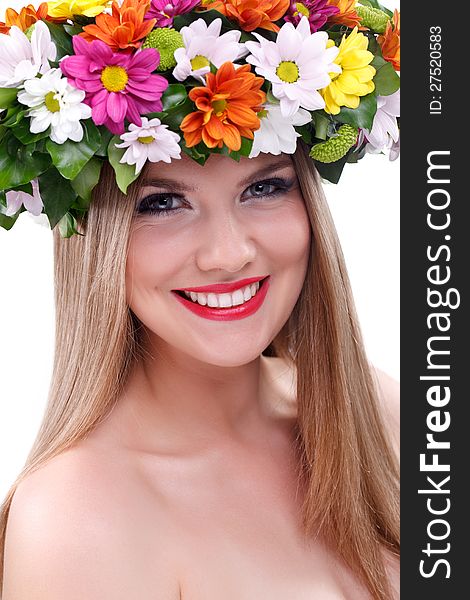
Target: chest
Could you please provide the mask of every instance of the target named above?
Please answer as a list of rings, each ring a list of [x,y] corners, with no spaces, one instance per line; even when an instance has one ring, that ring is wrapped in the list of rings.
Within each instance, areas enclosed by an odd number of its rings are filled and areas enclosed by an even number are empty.
[[[270,460],[269,456],[247,462],[241,468],[233,469],[227,464],[209,473],[193,464],[190,468],[173,466],[172,476],[159,486],[159,497],[166,507],[167,523],[171,523],[171,528],[167,530],[167,548],[177,566],[181,589],[181,600],[251,600],[257,598],[276,600],[313,600],[369,600],[369,596],[343,564],[319,541],[304,538],[300,524],[301,490],[297,489],[297,481],[290,461]],[[151,523],[152,517],[150,505],[140,515]]]

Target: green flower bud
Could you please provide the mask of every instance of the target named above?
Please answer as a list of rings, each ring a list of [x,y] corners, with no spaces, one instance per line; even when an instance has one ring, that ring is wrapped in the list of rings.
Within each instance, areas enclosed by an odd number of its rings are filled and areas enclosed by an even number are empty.
[[[181,33],[172,28],[158,28],[151,31],[144,41],[142,48],[154,48],[158,50],[160,54],[160,62],[157,71],[166,71],[172,67],[176,66],[177,62],[174,57],[175,50],[184,46],[183,39]]]
[[[361,19],[361,25],[366,27],[377,33],[382,34],[385,32],[386,26],[390,18],[386,13],[379,9],[367,6],[357,5],[355,10]]]
[[[313,146],[310,152],[310,157],[320,162],[327,163],[335,162],[344,157],[351,147],[356,143],[358,134],[358,129],[347,124],[344,124],[338,129],[336,137],[333,137],[324,142],[319,143]]]

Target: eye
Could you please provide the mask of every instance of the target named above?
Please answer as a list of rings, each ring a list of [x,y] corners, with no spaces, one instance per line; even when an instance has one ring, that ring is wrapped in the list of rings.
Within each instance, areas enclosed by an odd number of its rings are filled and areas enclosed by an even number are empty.
[[[265,180],[257,182],[249,186],[247,190],[251,196],[256,198],[259,197],[275,196],[287,192],[293,186],[293,181],[280,178],[275,178],[273,179]]]
[[[161,216],[169,216],[169,214],[177,212],[183,206],[177,206],[178,202],[182,203],[182,199],[178,196],[174,194],[164,193],[155,193],[144,198],[139,204],[137,210],[138,214],[149,214]]]

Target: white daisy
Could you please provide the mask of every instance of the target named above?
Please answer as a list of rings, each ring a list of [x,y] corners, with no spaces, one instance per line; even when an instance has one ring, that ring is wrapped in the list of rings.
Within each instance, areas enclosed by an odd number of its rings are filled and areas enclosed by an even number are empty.
[[[33,78],[39,73],[43,74],[49,70],[49,60],[53,61],[56,57],[56,47],[52,41],[48,27],[40,20],[35,25],[29,42],[27,37],[18,27],[12,26],[8,34],[0,34],[0,88],[12,88],[19,87],[25,80]]]
[[[262,116],[260,120],[260,128],[254,132],[254,139],[252,149],[248,158],[253,158],[259,155],[259,153],[270,153],[274,155],[278,155],[282,153],[291,154],[295,152],[297,144],[297,138],[301,136],[294,128],[294,126],[301,126],[311,121],[312,117],[311,113],[301,108],[291,117],[284,117],[278,104],[267,103],[263,108],[267,114]]]
[[[173,71],[173,76],[179,81],[183,81],[191,75],[205,84],[205,76],[210,70],[210,62],[218,68],[225,62],[233,62],[245,55],[247,51],[244,44],[238,42],[242,32],[233,30],[220,35],[222,21],[219,17],[207,25],[205,21],[201,18],[182,28],[180,32],[183,36],[184,48],[178,48],[174,53],[177,64]]]
[[[31,182],[33,194],[29,194],[23,191],[13,190],[6,192],[5,197],[6,197],[7,207],[3,214],[9,216],[13,216],[19,211],[22,205],[24,206],[26,210],[35,216],[41,215],[43,204],[39,191],[38,181],[36,179]]]
[[[371,153],[379,153],[397,146],[399,139],[399,129],[397,119],[400,115],[400,90],[390,95],[377,97],[377,111],[374,117],[371,131],[364,129],[364,133],[367,143],[366,150]]]
[[[24,82],[24,89],[18,93],[18,101],[30,107],[25,116],[31,116],[30,132],[35,133],[40,133],[51,127],[50,139],[61,145],[68,139],[79,143],[83,137],[83,128],[80,121],[91,117],[91,107],[83,103],[85,92],[77,89],[70,85],[65,77],[63,77],[60,69],[51,69],[40,78],[31,79]]]
[[[266,39],[253,31],[253,34],[260,42],[246,41],[245,45],[251,53],[245,60],[252,64],[259,75],[272,82],[272,94],[280,100],[280,108],[284,117],[292,117],[302,107],[308,110],[316,110],[324,108],[325,102],[318,91],[331,83],[330,73],[341,72],[341,68],[333,62],[339,51],[337,47],[327,48],[328,34],[324,32],[311,33],[309,22],[306,17],[302,17],[297,26],[287,22],[280,29],[275,42]]]
[[[170,164],[172,158],[180,159],[181,149],[179,145],[180,136],[176,133],[168,130],[168,125],[162,124],[158,118],[154,118],[150,120],[146,117],[142,117],[142,124],[140,127],[134,124],[129,124],[129,131],[119,136],[123,140],[123,144],[116,144],[116,148],[128,148],[120,160],[121,163],[126,163],[130,165],[136,164],[135,173],[137,174],[143,167],[147,159],[152,162],[156,162],[163,161]]]

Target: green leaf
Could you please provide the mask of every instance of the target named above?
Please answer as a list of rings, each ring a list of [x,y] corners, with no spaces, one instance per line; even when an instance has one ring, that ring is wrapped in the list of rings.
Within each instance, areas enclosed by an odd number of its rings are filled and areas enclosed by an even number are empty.
[[[95,155],[102,157],[107,157],[107,152],[108,146],[110,141],[114,134],[104,126],[99,128],[100,133],[101,137],[100,147],[96,150]],[[150,118],[149,115],[146,116]]]
[[[108,153],[109,161],[115,172],[116,178],[116,182],[120,190],[125,194],[127,193],[127,189],[130,184],[137,179],[141,172],[135,173],[135,165],[130,165],[126,163],[121,163],[119,162],[126,150],[125,148],[117,148],[115,144],[122,143],[122,141],[119,136],[114,136],[111,140],[108,146]]]
[[[377,101],[375,92],[362,97],[358,108],[352,109],[346,107],[342,107],[339,114],[334,116],[336,120],[342,123],[346,123],[356,127],[363,128],[370,130],[372,127],[373,120],[377,110]]]
[[[9,107],[13,105],[16,101],[19,90],[15,88],[0,88],[0,109],[4,109]]]
[[[382,57],[382,53],[380,45],[378,44],[376,36],[374,34],[367,32],[361,32],[368,37],[368,51],[375,55],[373,56],[378,56]]]
[[[314,112],[313,116],[315,131],[315,138],[322,140],[326,140],[328,136],[328,131],[329,125],[331,121],[329,117],[325,113],[323,114],[319,112]]]
[[[181,104],[186,100],[187,96],[186,87],[182,84],[170,84],[163,94],[162,99],[163,111],[167,111]]]
[[[71,213],[73,210],[73,214],[78,216],[82,216],[89,210],[90,204],[91,201],[87,201],[79,196],[77,196],[77,197],[70,209]]]
[[[239,151],[238,151],[241,156],[245,156],[245,157],[249,156],[250,152],[251,152],[254,140],[247,138],[246,138],[242,136],[241,139],[241,147]]]
[[[241,34],[239,41],[240,43],[244,43],[248,41],[251,41],[258,42],[257,38],[251,33],[253,32],[242,31]]]
[[[172,109],[168,111],[164,120],[165,124],[168,124],[169,128],[181,134],[183,132],[178,132],[182,121],[186,115],[194,111],[195,107],[191,100],[187,97],[185,101],[179,104]]]
[[[20,143],[9,131],[3,139],[0,154],[0,189],[6,190],[23,185],[31,181],[46,170],[50,164],[50,157],[46,154],[42,154],[35,152],[35,144],[25,146]]]
[[[76,227],[77,226],[77,222],[74,216],[68,211],[60,220],[58,223],[59,232],[62,238],[68,238],[75,234],[79,233]]]
[[[64,29],[63,25],[58,24],[48,21],[43,21],[49,29],[51,36],[52,40],[57,48],[57,52],[56,61],[60,61],[60,59],[67,55],[73,55],[73,50],[72,39],[67,33]]]
[[[91,201],[91,194],[93,189],[98,183],[103,162],[97,158],[91,158],[85,165],[76,178],[71,181],[71,185],[79,197],[80,197],[88,203]]]
[[[336,184],[340,179],[343,170],[348,158],[348,152],[344,157],[337,161],[332,163],[324,163],[319,161],[315,161],[315,166],[318,172],[322,178]]]
[[[84,26],[95,23],[95,18],[86,16],[87,15],[74,14],[72,19],[74,23]]]
[[[355,147],[351,149],[350,153],[348,153],[347,160],[348,163],[356,163],[365,156],[366,152],[366,143],[362,143],[361,147]]]
[[[221,33],[225,30],[233,30],[233,26],[232,22],[218,11],[213,9],[211,9],[196,13],[192,12],[178,15],[173,19],[173,27],[179,32],[183,26],[188,26],[197,19],[202,18],[208,26],[214,19],[222,19],[222,24]],[[267,33],[264,29],[263,31]]]
[[[63,26],[68,35],[72,37],[72,36],[80,34],[83,30],[82,26],[78,24],[71,25],[67,24],[64,24]]]
[[[183,142],[182,146],[182,150],[189,156],[198,163],[203,166],[207,160],[210,154],[207,148],[201,143],[196,146],[188,148]]]
[[[312,146],[313,137],[312,135],[311,124],[309,123],[302,126],[296,126],[295,128],[297,132],[301,134],[301,138],[304,142],[310,146],[311,144]]]
[[[375,91],[378,95],[385,96],[392,94],[400,88],[400,78],[393,68],[392,64],[387,61],[380,56],[375,56],[371,64],[376,70],[376,73],[373,79],[375,86]]]
[[[8,127],[10,128],[16,125],[24,118],[26,110],[22,105],[15,105],[6,109],[5,113],[1,119],[3,127]]]
[[[42,139],[47,138],[50,134],[50,127],[43,132],[36,134],[31,133],[30,128],[30,119],[22,119],[19,123],[12,128],[12,132],[19,141],[26,145],[27,144],[34,143]]]
[[[49,220],[51,228],[54,228],[57,224],[68,211],[76,199],[76,193],[73,189],[70,184],[59,172],[56,168],[52,167],[39,176],[39,186],[40,192],[44,205],[44,210]]]
[[[59,172],[67,179],[75,179],[85,165],[100,147],[101,143],[101,136],[99,131],[90,118],[82,123],[84,130],[84,135],[81,142],[75,142],[68,140],[62,144],[58,144],[49,139],[45,144],[54,164]]]

